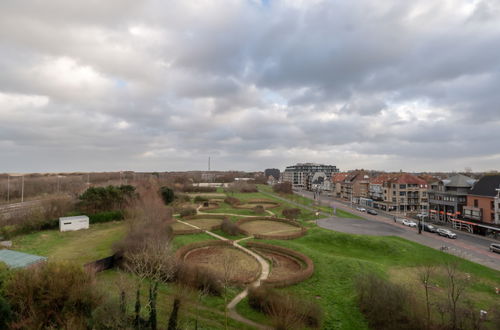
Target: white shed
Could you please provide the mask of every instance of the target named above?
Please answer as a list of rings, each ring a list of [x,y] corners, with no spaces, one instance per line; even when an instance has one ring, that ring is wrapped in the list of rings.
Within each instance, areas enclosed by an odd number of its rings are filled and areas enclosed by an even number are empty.
[[[59,224],[60,230],[61,232],[68,231],[73,231],[83,229],[88,229],[89,227],[89,217],[87,216],[72,216],[70,217],[63,217],[59,218]]]

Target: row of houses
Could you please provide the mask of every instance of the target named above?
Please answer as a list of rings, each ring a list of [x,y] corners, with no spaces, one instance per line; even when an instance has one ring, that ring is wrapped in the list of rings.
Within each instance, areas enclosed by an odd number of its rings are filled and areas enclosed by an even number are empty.
[[[408,173],[385,173],[371,178],[368,172],[361,170],[351,172],[332,174],[332,195],[354,203],[380,209],[386,211],[393,211],[407,213],[426,213],[433,220],[445,222],[456,220],[463,220],[500,225],[500,175],[486,175],[478,180],[461,174],[457,174],[445,179],[441,179],[426,175],[416,175]]]

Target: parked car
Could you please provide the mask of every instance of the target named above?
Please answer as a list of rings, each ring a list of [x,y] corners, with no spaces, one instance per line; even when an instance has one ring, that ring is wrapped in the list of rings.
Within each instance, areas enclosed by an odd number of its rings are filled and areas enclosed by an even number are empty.
[[[432,225],[426,224],[424,224],[423,229],[423,230],[428,232],[435,233],[437,230],[437,228]]]
[[[378,215],[378,214],[375,210],[369,209],[368,208],[367,213],[373,215]]]
[[[406,219],[405,218],[402,222],[402,224],[410,227],[417,227],[417,225],[414,221]]]
[[[500,253],[500,243],[492,243],[491,245],[490,243],[489,250],[492,252]]]
[[[366,212],[366,209],[362,207],[357,207],[356,209],[361,212]]]
[[[422,220],[422,219],[426,219],[428,216],[428,214],[426,213],[420,213],[416,215],[417,219]]]
[[[457,235],[451,231],[447,229],[442,228],[438,228],[436,232],[441,236],[442,236],[454,239],[455,238],[457,238]]]

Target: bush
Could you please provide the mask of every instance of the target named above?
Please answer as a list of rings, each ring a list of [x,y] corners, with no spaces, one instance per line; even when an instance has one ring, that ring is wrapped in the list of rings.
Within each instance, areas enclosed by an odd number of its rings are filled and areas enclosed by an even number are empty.
[[[277,193],[287,194],[291,194],[293,193],[292,186],[291,182],[284,182],[276,184],[273,187],[273,191]]]
[[[238,198],[232,197],[226,197],[224,200],[224,202],[232,206],[236,206],[240,204],[241,202]]]
[[[239,229],[237,225],[227,218],[224,218],[223,222],[222,223],[221,230],[227,234],[233,236],[235,236],[239,234]]]
[[[356,279],[356,289],[359,307],[362,312],[365,316],[371,328],[378,329],[408,329],[425,328],[425,324],[421,324],[424,318],[414,316],[411,311],[415,309],[413,298],[409,291],[400,285],[394,284],[375,275],[370,273],[361,275]]]
[[[253,209],[254,213],[259,215],[265,213],[265,208],[261,205],[256,205]]]
[[[320,328],[323,320],[323,311],[316,303],[309,301],[284,293],[279,293],[269,288],[262,286],[258,288],[250,288],[248,298],[249,305],[256,310],[271,316],[273,324],[276,329],[301,329],[305,326],[313,328]]]
[[[82,266],[62,263],[52,263],[48,262],[35,267],[15,271],[5,286],[5,294],[11,305],[14,320],[11,324],[12,328],[36,329],[55,328],[70,328],[83,329],[90,318],[93,309],[99,305],[100,298],[95,289],[91,275],[83,270]]]
[[[122,211],[106,211],[108,212],[103,212],[95,214],[89,216],[89,220],[90,224],[102,223],[114,221],[119,221],[124,219],[124,215]]]
[[[192,216],[196,215],[197,213],[196,209],[188,207],[189,208],[185,208],[181,209],[180,214],[181,217],[185,217]]]
[[[173,202],[173,201],[175,197],[173,189],[165,186],[160,188],[160,193],[165,204],[167,205]]]
[[[208,198],[201,196],[196,196],[194,199],[194,201],[195,203],[208,202]]]
[[[182,262],[177,265],[176,279],[178,283],[182,284],[187,286],[210,294],[216,296],[221,296],[223,289],[221,282],[215,274],[208,269],[203,267],[185,262]]]
[[[284,210],[283,208],[282,214],[285,218],[290,219],[297,219],[299,216],[301,212],[302,211],[298,208],[285,208]]]
[[[79,196],[80,203],[79,204],[79,209],[86,213],[91,213],[91,214],[104,211],[117,210],[123,210],[131,201],[137,197],[136,188],[130,185],[112,186],[111,185],[106,187],[89,187],[83,194]]]

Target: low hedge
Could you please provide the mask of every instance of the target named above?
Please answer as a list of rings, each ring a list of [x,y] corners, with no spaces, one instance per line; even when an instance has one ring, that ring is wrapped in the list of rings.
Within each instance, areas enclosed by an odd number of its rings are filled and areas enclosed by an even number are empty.
[[[209,201],[208,204],[210,206],[202,206],[199,210],[203,211],[216,209],[220,207],[220,206],[217,202]]]
[[[233,205],[234,208],[241,209],[252,209],[247,207],[241,206],[241,204],[255,204],[255,206],[259,205],[259,203],[272,204],[274,204],[274,206],[266,207],[263,208],[267,209],[271,209],[276,208],[280,206],[280,203],[276,202],[272,200],[264,199],[252,199],[250,200],[244,201],[240,201],[240,203],[236,205]]]
[[[192,250],[204,247],[213,246],[233,246],[233,241],[231,240],[215,240],[211,241],[204,241],[192,243],[181,247],[176,251],[176,257],[179,261],[183,261],[187,253],[191,251]]]
[[[114,221],[119,221],[124,219],[124,213],[121,211],[109,211],[105,212],[102,212],[90,215],[89,216],[89,220],[90,224],[102,223]]]
[[[237,221],[236,223],[241,233],[248,236],[252,236],[257,239],[271,239],[286,240],[295,239],[303,236],[307,233],[307,228],[303,227],[301,224],[296,221],[287,219],[272,217],[253,217],[251,218],[243,218]],[[275,221],[284,223],[300,228],[301,230],[291,234],[287,235],[258,234],[251,234],[247,231],[241,228],[241,224],[248,222],[254,221],[256,220],[260,220]]]
[[[314,271],[314,264],[312,260],[307,256],[299,252],[286,248],[279,246],[264,243],[254,242],[247,242],[245,246],[253,250],[266,250],[279,253],[299,260],[306,266],[298,272],[287,277],[283,279],[267,279],[263,281],[264,284],[273,287],[278,287],[276,288],[284,287],[299,283],[309,278],[313,275]]]

